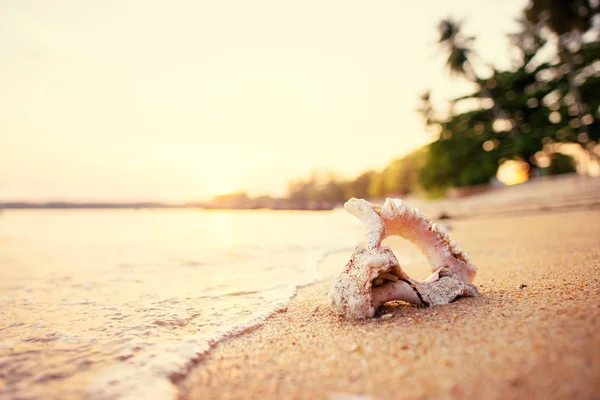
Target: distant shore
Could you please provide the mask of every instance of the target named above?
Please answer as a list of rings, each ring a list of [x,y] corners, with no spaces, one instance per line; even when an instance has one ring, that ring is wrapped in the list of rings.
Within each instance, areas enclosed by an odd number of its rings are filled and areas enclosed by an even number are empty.
[[[0,209],[19,209],[23,210],[32,209],[137,209],[168,208],[192,208],[195,206],[187,205],[173,205],[161,203],[146,202],[138,203],[115,203],[93,202],[10,202],[0,203]]]
[[[332,206],[326,206],[302,207],[291,204],[289,205],[283,204],[277,207],[271,208],[265,208],[250,206],[229,207],[206,203],[190,204],[176,204],[154,203],[90,203],[62,202],[8,202],[4,203],[0,203],[0,210],[49,210],[72,209],[192,209],[215,210],[271,210],[275,211],[282,210],[291,210],[324,211],[331,210]]]
[[[328,211],[334,208],[334,204],[298,204],[282,200],[268,206],[259,204],[252,202],[237,204],[221,204],[216,202],[173,204],[154,202],[114,203],[98,202],[8,202],[0,203],[0,211],[4,209],[9,210],[43,210],[88,209],[191,209],[214,210],[271,210],[275,211],[284,210]]]
[[[460,218],[497,213],[512,213],[538,211],[554,209],[582,208],[600,206],[600,178],[573,174],[562,175],[536,178],[520,185],[497,187],[490,185],[472,190],[468,188],[456,189],[449,192],[449,197],[444,199],[430,200],[413,195],[403,196],[392,196],[406,199],[412,207],[417,207],[433,218],[441,216]],[[343,205],[329,202],[300,202],[287,199],[265,196],[250,198],[244,193],[235,193],[216,197],[209,201],[202,202],[168,203],[151,201],[137,202],[71,202],[67,201],[35,202],[20,201],[0,202],[0,210],[19,209],[23,210],[34,209],[193,209],[216,210],[290,210],[327,211]],[[375,202],[383,202],[384,199],[376,199]]]

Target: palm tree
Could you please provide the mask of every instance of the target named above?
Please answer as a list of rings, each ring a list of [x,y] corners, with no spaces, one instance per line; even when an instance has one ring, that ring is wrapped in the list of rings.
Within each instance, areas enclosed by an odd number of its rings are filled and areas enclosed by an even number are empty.
[[[581,132],[588,136],[588,128],[582,119],[587,110],[576,81],[577,69],[574,55],[570,48],[572,43],[577,49],[581,48],[581,36],[593,27],[593,19],[600,11],[600,5],[594,5],[592,0],[531,0],[525,12],[526,19],[533,24],[546,27],[557,37],[558,52],[559,56],[568,66],[567,76],[570,90],[574,100],[580,125]],[[592,151],[592,155],[597,155]]]
[[[469,55],[473,53],[471,47],[474,37],[464,38],[461,33],[461,22],[455,21],[449,18],[441,21],[438,28],[440,36],[438,42],[448,53],[446,65],[449,69],[451,74],[462,75],[473,82],[478,80],[469,59]]]
[[[475,39],[474,37],[464,37],[461,32],[461,23],[450,18],[446,18],[440,22],[438,27],[439,35],[438,43],[448,54],[446,65],[449,69],[451,74],[456,75],[461,75],[473,82],[478,84],[483,95],[493,101],[492,110],[495,119],[501,119],[508,120],[508,116],[499,106],[497,100],[493,98],[490,92],[482,80],[477,76],[470,59],[471,55],[473,54],[472,45]],[[511,125],[510,132],[513,137],[517,135],[513,125]]]

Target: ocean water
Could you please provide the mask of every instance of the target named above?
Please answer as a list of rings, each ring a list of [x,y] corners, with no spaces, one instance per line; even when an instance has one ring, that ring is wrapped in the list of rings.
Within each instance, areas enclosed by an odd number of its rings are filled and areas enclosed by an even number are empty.
[[[55,399],[174,398],[177,393],[172,381],[184,376],[194,363],[202,362],[202,356],[218,341],[261,323],[271,314],[285,307],[297,288],[327,277],[318,264],[328,253],[349,252],[362,238],[362,228],[359,222],[342,210],[327,212],[152,210],[121,211],[50,210],[46,211],[6,211],[0,214],[0,398]]]

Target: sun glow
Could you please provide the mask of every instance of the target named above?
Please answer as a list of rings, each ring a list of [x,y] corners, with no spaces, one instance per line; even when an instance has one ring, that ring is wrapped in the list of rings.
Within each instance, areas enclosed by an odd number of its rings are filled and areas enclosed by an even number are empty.
[[[233,174],[226,174],[218,173],[214,178],[207,182],[203,186],[203,191],[206,195],[212,197],[242,191],[240,179]]]
[[[529,169],[528,164],[523,161],[510,160],[505,162],[500,166],[498,170],[497,177],[500,181],[507,185],[513,185],[522,183],[527,181],[529,177]]]
[[[48,3],[31,1],[0,2],[0,141],[3,150],[0,165],[0,199],[10,201],[194,201],[225,193],[246,190],[252,195],[284,195],[289,181],[304,178],[316,167],[354,178],[368,169],[381,169],[391,160],[426,143],[431,136],[412,133],[425,130],[421,117],[413,110],[424,89],[434,87],[437,99],[454,98],[472,89],[466,82],[450,79],[443,69],[444,57],[432,59],[439,20],[460,9],[469,10],[469,32],[477,35],[481,59],[501,67],[507,64],[505,32],[514,31],[514,20],[522,11],[524,0],[500,2],[441,1],[414,4],[409,13],[401,1],[311,1],[290,3],[270,0],[218,2],[185,0],[169,6],[140,0],[97,2],[96,8],[75,0]],[[368,136],[369,140],[351,140]]]

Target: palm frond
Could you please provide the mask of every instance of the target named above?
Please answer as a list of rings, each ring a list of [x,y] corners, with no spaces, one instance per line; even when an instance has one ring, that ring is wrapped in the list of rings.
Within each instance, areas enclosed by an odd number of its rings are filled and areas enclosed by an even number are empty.
[[[454,42],[456,38],[460,33],[460,29],[461,25],[459,22],[455,21],[450,18],[446,18],[441,21],[438,27],[439,36],[438,43],[442,44],[446,43],[450,43]]]
[[[449,68],[451,73],[459,75],[465,74],[467,70],[467,64],[469,63],[468,56],[470,54],[471,50],[465,47],[453,47],[450,49],[450,53],[446,62],[446,66]]]

